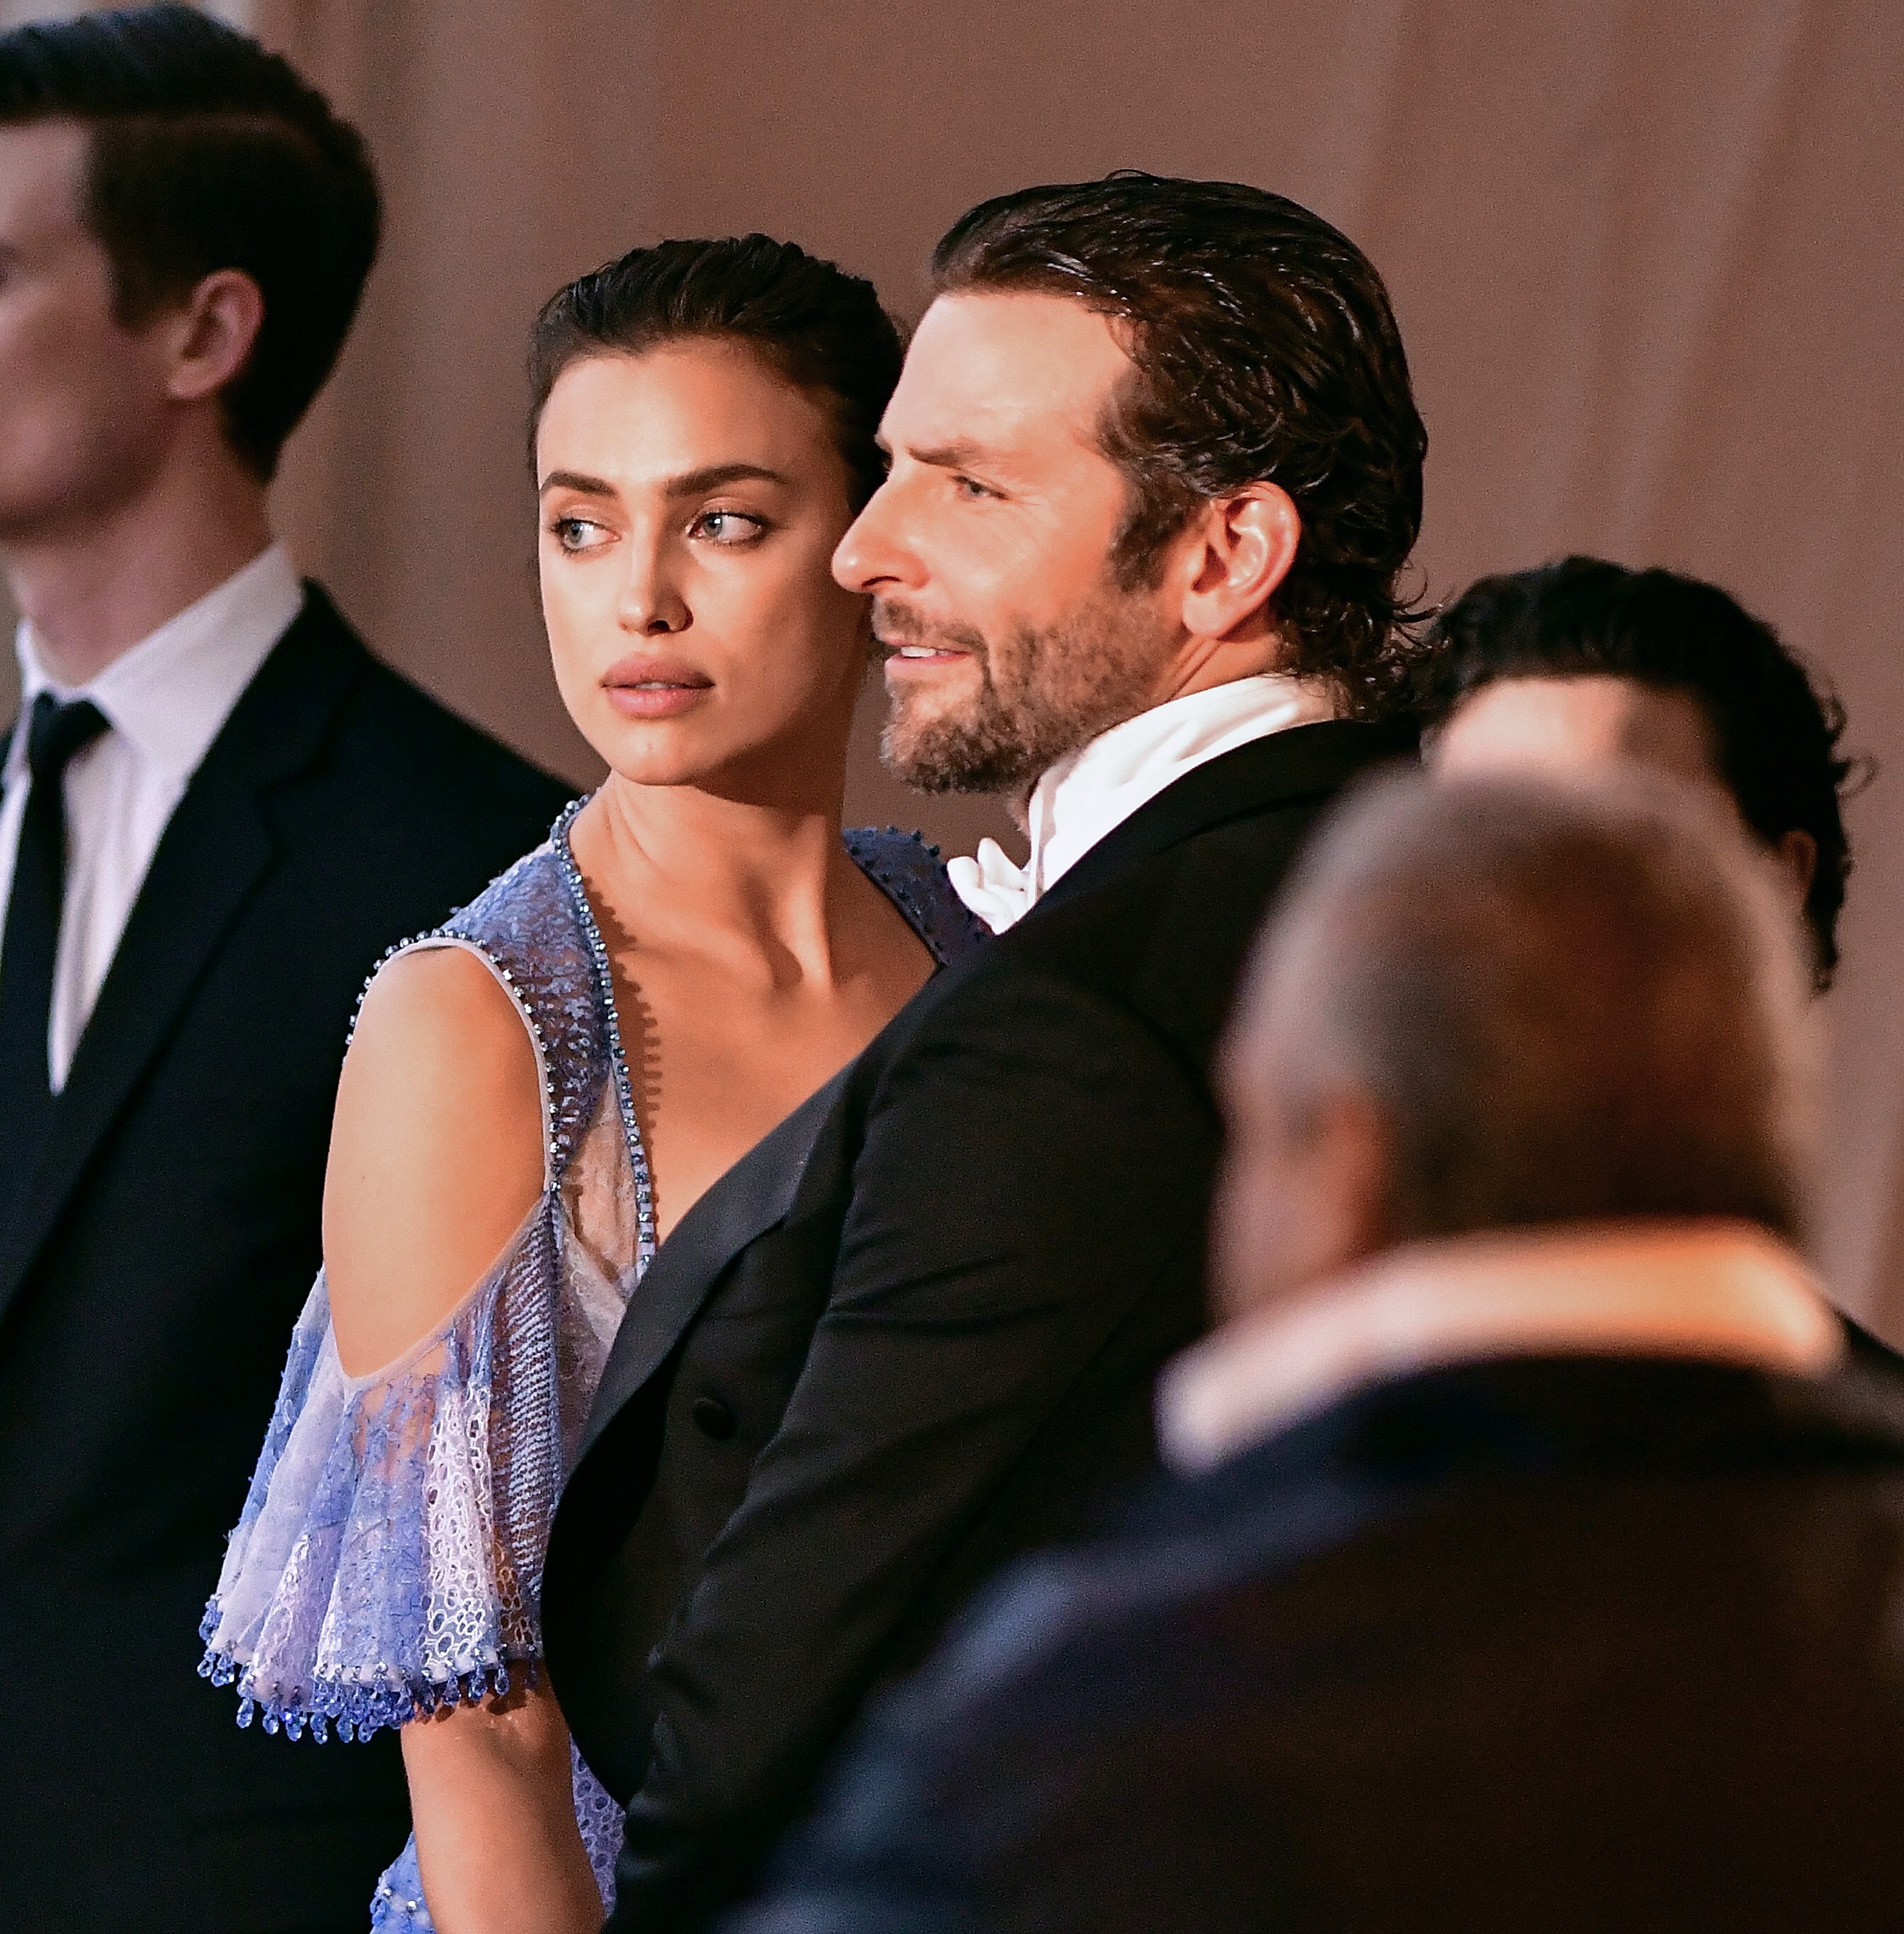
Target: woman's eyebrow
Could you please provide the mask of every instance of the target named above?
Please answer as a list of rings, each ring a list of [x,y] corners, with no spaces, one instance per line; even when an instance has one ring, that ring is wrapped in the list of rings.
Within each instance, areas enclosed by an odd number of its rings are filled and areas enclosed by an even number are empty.
[[[791,481],[786,474],[767,466],[748,462],[732,462],[708,465],[661,480],[656,487],[664,496],[678,497],[701,495],[738,481],[753,480],[784,486]],[[539,495],[560,487],[592,496],[613,496],[619,494],[619,487],[601,477],[559,468],[550,472],[540,484]]]
[[[665,480],[660,487],[664,494],[672,496],[697,496],[736,482],[753,480],[786,486],[790,480],[783,473],[766,466],[744,461],[705,466]]]
[[[559,469],[550,471],[539,486],[539,495],[558,488],[570,489],[588,496],[609,496],[615,494],[615,487],[604,479],[573,471]]]

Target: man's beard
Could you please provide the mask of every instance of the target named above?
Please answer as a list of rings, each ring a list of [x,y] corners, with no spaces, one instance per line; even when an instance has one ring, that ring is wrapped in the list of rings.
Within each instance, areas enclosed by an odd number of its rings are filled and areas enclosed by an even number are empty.
[[[1042,629],[1019,625],[1001,649],[976,631],[958,626],[930,627],[901,604],[876,601],[874,630],[887,643],[942,646],[968,653],[979,673],[979,692],[958,710],[915,718],[905,690],[896,693],[880,744],[883,761],[895,776],[919,791],[1026,796],[1042,773],[1102,733],[1141,712],[1162,650],[1142,601],[1102,590],[1065,620]]]

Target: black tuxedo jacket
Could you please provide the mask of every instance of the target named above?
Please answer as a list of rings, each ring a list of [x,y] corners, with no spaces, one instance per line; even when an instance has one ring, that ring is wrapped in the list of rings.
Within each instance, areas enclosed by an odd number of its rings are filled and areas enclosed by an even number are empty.
[[[1160,1487],[1124,1530],[1091,1547],[1035,1560],[998,1588],[924,1675],[880,1708],[768,1892],[726,1934],[1337,1934],[1776,1933],[1895,1928],[1904,1891],[1897,1803],[1904,1776],[1904,1386],[1881,1365],[1818,1384],[1683,1361],[1533,1359],[1445,1369],[1366,1390],[1193,1481]]]
[[[923,1657],[956,1605],[1009,1559],[1082,1529],[1100,1495],[1152,1463],[1151,1387],[1158,1366],[1205,1327],[1205,1222],[1220,1133],[1208,1068],[1246,951],[1307,828],[1342,782],[1397,746],[1376,728],[1333,722],[1298,728],[1241,749],[1188,774],[1105,839],[1016,927],[928,987],[839,1078],[768,1138],[683,1218],[630,1304],[557,1519],[545,1580],[543,1625],[552,1680],[585,1757],[629,1809],[615,1929],[687,1928],[743,1890],[871,1687]]]
[[[23,1226],[0,1258],[0,1622],[11,1655],[0,1737],[0,1920],[10,1929],[361,1929],[377,1871],[402,1845],[406,1811],[395,1740],[318,1749],[238,1730],[234,1697],[196,1678],[197,1625],[262,1442],[293,1321],[318,1265],[321,1183],[338,1071],[358,990],[388,944],[434,924],[544,835],[566,792],[374,662],[320,589],[310,587],[304,607],[242,694],[169,822],[57,1104]]]

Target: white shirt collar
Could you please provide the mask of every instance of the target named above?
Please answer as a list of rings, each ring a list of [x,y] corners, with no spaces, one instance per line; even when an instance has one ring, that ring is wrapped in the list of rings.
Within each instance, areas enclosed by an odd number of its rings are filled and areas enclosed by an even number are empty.
[[[41,661],[30,625],[23,620],[15,636],[25,710],[41,691],[50,691],[63,702],[85,697],[155,770],[182,783],[197,769],[244,688],[301,608],[304,594],[287,547],[278,541],[197,602],[173,616],[81,687],[65,688],[53,678]],[[15,750],[23,760],[24,733],[15,734]]]
[[[1233,1321],[1170,1365],[1159,1388],[1158,1420],[1165,1460],[1185,1473],[1207,1469],[1364,1385],[1454,1363],[1536,1354],[1660,1355],[1739,1363],[1796,1375],[1821,1375],[1843,1351],[1842,1326],[1797,1255],[1764,1231],[1745,1224],[1679,1222],[1490,1234],[1414,1246],[1393,1252],[1286,1306],[1263,1310]]]
[[[1189,771],[1242,746],[1300,724],[1323,721],[1337,715],[1336,696],[1327,682],[1265,673],[1231,682],[1157,706],[1106,731],[1051,768],[1034,785],[1026,810],[1030,854],[1023,869],[1015,865],[994,840],[983,840],[975,858],[957,857],[948,863],[952,883],[965,904],[997,932],[1012,924],[1107,834]]]

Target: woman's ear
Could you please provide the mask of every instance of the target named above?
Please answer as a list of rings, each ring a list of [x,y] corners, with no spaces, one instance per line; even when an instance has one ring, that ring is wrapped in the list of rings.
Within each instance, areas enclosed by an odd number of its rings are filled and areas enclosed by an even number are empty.
[[[225,269],[206,276],[197,284],[172,323],[172,366],[167,392],[176,401],[197,403],[218,393],[241,372],[254,348],[264,317],[264,300],[257,282],[241,271]]]
[[[1193,637],[1225,639],[1248,627],[1267,625],[1268,603],[1294,564],[1302,532],[1300,515],[1287,493],[1275,484],[1260,480],[1208,502],[1195,526],[1197,538],[1181,610],[1182,623]]]

